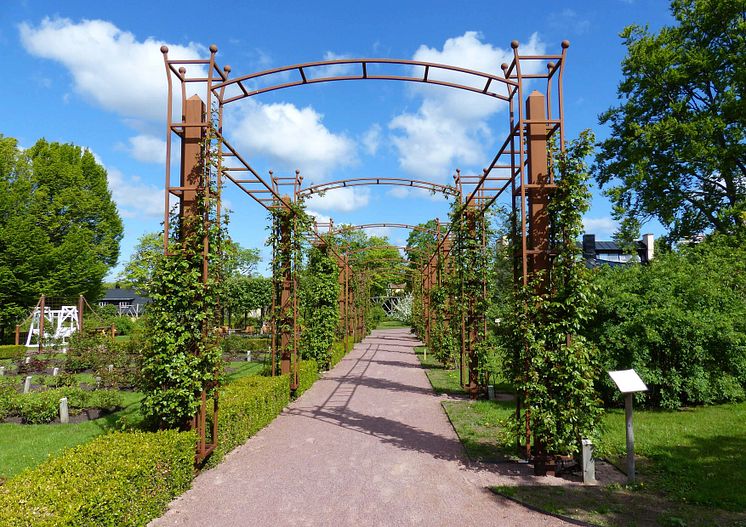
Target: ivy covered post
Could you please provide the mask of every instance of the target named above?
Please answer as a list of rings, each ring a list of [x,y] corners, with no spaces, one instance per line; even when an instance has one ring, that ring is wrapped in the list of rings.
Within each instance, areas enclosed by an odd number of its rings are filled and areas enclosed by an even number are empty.
[[[297,216],[305,214],[295,206],[289,196],[282,196],[275,204],[272,209],[273,224],[271,241],[273,249],[273,282],[274,286],[273,305],[273,327],[272,352],[273,360],[272,375],[276,373],[275,359],[279,359],[280,375],[291,375],[290,387],[293,391],[297,386],[297,339],[298,325],[297,281],[296,270],[298,265],[300,246],[297,239]]]
[[[184,122],[191,123],[179,132],[182,147],[178,221],[168,222],[169,231],[164,234],[165,242],[171,241],[168,253],[157,262],[151,286],[151,303],[148,310],[148,339],[143,350],[142,380],[145,397],[142,404],[143,414],[157,428],[195,428],[198,434],[197,460],[201,461],[215,448],[217,441],[218,380],[220,372],[220,349],[216,332],[219,313],[219,300],[222,283],[222,257],[224,230],[219,214],[219,164],[216,139],[206,106],[197,95],[184,102]],[[213,402],[212,429],[209,443],[207,405],[211,398]]]
[[[329,254],[330,250],[326,240],[322,239],[315,243],[310,250],[302,291],[304,310],[302,343],[303,359],[315,359],[320,366],[331,367],[331,349],[339,326],[340,314],[340,289],[339,279],[341,275],[339,267]]]
[[[585,131],[578,140],[571,142],[566,151],[551,152],[551,156],[529,156],[529,169],[532,174],[530,193],[534,207],[529,207],[530,247],[530,273],[522,286],[516,287],[513,308],[507,320],[513,352],[508,359],[521,405],[514,424],[528,455],[533,458],[536,475],[554,474],[556,455],[578,454],[582,438],[594,438],[602,409],[593,385],[599,371],[596,351],[578,333],[594,312],[594,289],[576,242],[582,231],[582,217],[589,207],[588,175],[585,160],[593,148],[593,135]],[[545,130],[539,130],[536,147],[546,151],[546,143],[538,144]],[[548,172],[550,168],[558,175],[555,187]],[[532,121],[543,119],[529,112]],[[537,190],[552,191],[547,197]],[[552,166],[548,165],[546,159],[552,159]]]

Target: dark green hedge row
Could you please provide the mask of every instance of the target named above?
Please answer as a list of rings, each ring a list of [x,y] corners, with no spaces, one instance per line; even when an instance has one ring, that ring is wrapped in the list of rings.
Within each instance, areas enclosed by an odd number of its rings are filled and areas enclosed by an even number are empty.
[[[345,355],[345,347],[344,340],[339,340],[334,342],[331,350],[330,369],[340,362]],[[352,337],[347,337],[348,343],[348,351],[351,351],[354,344]]]
[[[287,375],[273,377],[261,376],[252,376],[242,378],[221,388],[220,397],[220,408],[218,428],[219,439],[217,449],[208,460],[207,466],[215,466],[221,461],[224,455],[239,445],[243,444],[246,440],[272,421],[284,408],[290,402],[289,385],[289,379]]]
[[[318,365],[316,361],[312,359],[300,361],[298,369],[299,382],[294,394],[296,398],[301,396],[307,389],[311,387],[318,378]]]
[[[14,386],[5,380],[0,385],[0,420],[10,417],[17,416],[22,418],[23,422],[30,424],[40,424],[52,422],[59,414],[59,400],[64,397],[68,397],[68,406],[72,416],[83,410],[95,408],[110,410],[121,406],[123,400],[121,395],[118,391],[108,390],[86,391],[76,387],[66,387],[22,394],[17,393]]]
[[[224,353],[236,354],[237,353],[244,353],[247,351],[267,351],[270,347],[270,339],[262,337],[260,338],[240,336],[238,335],[228,335],[222,339],[221,346]]]
[[[7,527],[50,527],[54,526],[99,527],[142,526],[161,514],[170,501],[189,487],[193,474],[195,435],[190,432],[163,431],[155,433],[113,433],[98,437],[91,442],[66,451],[60,455],[7,481],[0,489],[0,525]]]
[[[0,360],[5,359],[11,359],[15,360],[19,359],[24,356],[26,351],[26,347],[22,345],[17,346],[15,345],[0,345]]]

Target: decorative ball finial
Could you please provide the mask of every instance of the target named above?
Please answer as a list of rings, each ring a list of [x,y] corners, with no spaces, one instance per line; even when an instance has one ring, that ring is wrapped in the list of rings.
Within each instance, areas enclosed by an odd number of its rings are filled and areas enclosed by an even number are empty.
[[[300,174],[300,170],[299,169],[295,169],[295,172],[296,176]]]
[[[217,53],[218,49],[218,48],[215,44],[211,44],[209,47],[209,50],[213,53]]]
[[[186,68],[183,66],[181,66],[178,71],[180,71],[178,72],[182,74],[182,75],[186,73]]]
[[[160,48],[160,51],[164,54],[168,53],[169,49],[168,46],[164,45],[163,44]]]
[[[225,65],[223,69],[225,73],[230,73],[232,70],[231,66],[229,65]]]
[[[515,40],[511,41],[511,46],[513,49],[517,49],[519,46],[519,41]]]
[[[503,71],[507,71],[509,67],[507,63],[503,63],[501,64],[501,68]]]
[[[567,49],[570,45],[570,41],[568,40],[564,40],[561,42],[561,46],[563,49]]]
[[[547,65],[547,69],[550,70],[554,68],[555,67],[555,63],[553,62],[548,62]]]

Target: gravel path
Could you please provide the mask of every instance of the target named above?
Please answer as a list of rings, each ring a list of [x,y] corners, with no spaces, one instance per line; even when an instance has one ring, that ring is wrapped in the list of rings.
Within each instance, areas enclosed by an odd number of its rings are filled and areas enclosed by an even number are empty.
[[[491,493],[486,486],[533,481],[532,476],[511,471],[514,465],[471,466],[466,462],[463,450],[412,349],[418,342],[406,329],[376,330],[265,429],[228,455],[221,465],[198,476],[188,492],[175,500],[163,517],[150,523],[154,526],[411,526],[541,526],[568,525],[555,518],[539,514]]]

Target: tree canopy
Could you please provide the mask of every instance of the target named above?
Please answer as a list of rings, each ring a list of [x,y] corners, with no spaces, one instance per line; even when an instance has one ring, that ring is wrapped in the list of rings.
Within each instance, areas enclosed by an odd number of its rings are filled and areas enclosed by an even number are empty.
[[[95,159],[90,151],[71,144],[50,143],[42,139],[29,149],[21,150],[14,138],[0,136],[0,330],[13,326],[41,295],[70,299],[81,294],[93,299],[100,295],[104,276],[117,261],[123,226],[108,188],[106,171]]]
[[[674,0],[670,6],[678,25],[663,27],[656,35],[637,25],[628,26],[621,35],[627,48],[627,55],[622,64],[624,79],[617,89],[622,102],[601,115],[600,122],[611,126],[611,137],[601,142],[594,169],[596,179],[614,203],[616,217],[622,220],[622,238],[634,238],[642,222],[654,217],[668,228],[670,237],[674,240],[712,230],[729,234],[744,226],[746,218],[746,119],[744,60],[746,56],[746,2],[742,0]]]

